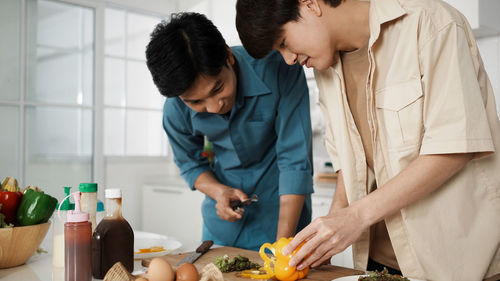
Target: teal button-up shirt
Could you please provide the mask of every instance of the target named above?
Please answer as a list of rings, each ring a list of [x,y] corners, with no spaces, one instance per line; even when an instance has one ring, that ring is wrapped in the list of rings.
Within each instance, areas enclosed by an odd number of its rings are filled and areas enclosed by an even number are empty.
[[[217,244],[257,250],[264,242],[273,242],[276,238],[279,210],[279,196],[286,194],[298,194],[306,196],[297,231],[306,226],[311,221],[312,165],[312,139],[308,90],[304,73],[300,65],[288,66],[277,51],[260,60],[254,59],[241,47],[233,47],[232,51],[238,66],[238,81],[236,101],[229,115],[194,112],[179,97],[167,98],[164,107],[163,124],[173,151],[175,163],[180,169],[181,174],[192,190],[195,181],[203,171],[211,170],[219,181],[226,185],[243,190],[248,196],[254,193],[259,196],[259,202],[246,207],[243,218],[235,223],[220,219],[216,213],[215,201],[207,196],[202,205],[202,213],[204,222],[202,240],[211,239]],[[211,141],[215,156],[213,167],[201,155],[204,143],[204,135]]]

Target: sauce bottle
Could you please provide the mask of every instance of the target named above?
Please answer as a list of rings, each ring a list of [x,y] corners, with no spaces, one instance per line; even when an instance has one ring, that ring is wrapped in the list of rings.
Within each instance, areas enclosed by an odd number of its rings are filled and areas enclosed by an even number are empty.
[[[82,212],[80,210],[80,192],[74,192],[73,195],[75,203],[75,211],[68,210],[66,218],[66,222],[64,225],[65,253],[65,281],[92,281],[91,266],[91,243],[92,231],[88,213]]]
[[[128,272],[133,272],[134,233],[131,227],[127,221],[123,218],[121,212],[122,198],[120,189],[105,189],[105,209],[106,215],[98,225],[93,233],[92,242],[92,274],[94,278],[101,279],[105,276],[108,270],[117,262],[121,262]]]
[[[64,246],[65,242],[64,237],[64,225],[66,221],[67,212],[74,209],[74,204],[70,203],[69,199],[70,191],[71,187],[64,187],[65,198],[57,207],[59,213],[54,213],[53,220],[53,244],[52,256],[53,266],[56,267],[64,268],[65,259],[64,258]]]
[[[98,187],[97,183],[79,183],[79,190],[81,193],[81,200],[80,204],[81,206],[81,210],[88,213],[90,218],[89,220],[92,224],[92,231],[94,231],[97,225],[96,220],[97,198],[97,191]]]

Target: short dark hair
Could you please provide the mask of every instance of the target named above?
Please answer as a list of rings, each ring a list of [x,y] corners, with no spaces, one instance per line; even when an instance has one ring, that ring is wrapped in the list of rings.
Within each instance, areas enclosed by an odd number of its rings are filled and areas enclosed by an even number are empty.
[[[282,26],[291,21],[296,21],[300,18],[299,9],[299,0],[238,0],[236,6],[236,25],[242,44],[250,55],[256,58],[261,58],[267,55],[272,49],[275,42],[282,35]],[[337,7],[343,0],[321,0],[333,7]]]
[[[151,39],[146,49],[146,55],[147,65],[152,75],[154,82],[161,94],[167,97],[175,97],[180,95],[189,89],[199,75],[215,76],[219,74],[225,64],[226,65],[228,54],[227,46],[224,39],[221,34],[212,22],[204,15],[197,13],[187,13],[182,13],[172,14],[170,22],[163,21],[156,26],[151,35]]]

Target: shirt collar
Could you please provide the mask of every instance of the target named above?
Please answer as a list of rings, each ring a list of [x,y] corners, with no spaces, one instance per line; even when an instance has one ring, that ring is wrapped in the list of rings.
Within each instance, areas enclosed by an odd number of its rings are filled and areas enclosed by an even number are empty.
[[[237,52],[233,52],[233,55],[237,63],[238,71],[238,79],[237,96],[245,96],[249,97],[262,95],[267,94],[271,92],[269,89],[255,71],[253,66],[251,65],[251,61],[244,59],[243,55]],[[255,59],[251,59],[252,61]]]
[[[380,29],[382,24],[391,21],[400,17],[406,14],[406,12],[401,5],[398,0],[370,0],[370,17],[369,21],[370,27],[370,35],[369,46],[371,47],[375,42],[378,38],[380,34]]]

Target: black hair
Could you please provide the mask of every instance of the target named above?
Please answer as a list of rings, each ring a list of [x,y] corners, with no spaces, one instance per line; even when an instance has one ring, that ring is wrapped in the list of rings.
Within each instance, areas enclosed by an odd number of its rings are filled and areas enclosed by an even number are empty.
[[[236,25],[242,44],[250,55],[256,58],[261,58],[265,56],[272,50],[275,43],[282,34],[282,26],[291,21],[296,21],[300,18],[299,9],[299,0],[238,0],[236,6]],[[337,7],[343,0],[321,0],[332,7]]]
[[[198,13],[185,13],[171,14],[170,22],[163,21],[156,26],[151,35],[151,39],[146,49],[146,55],[147,65],[152,75],[155,84],[161,94],[167,97],[175,97],[180,95],[189,89],[199,75],[215,76],[219,74],[223,66],[227,64],[228,53],[227,46],[221,34],[212,22],[203,15]]]

